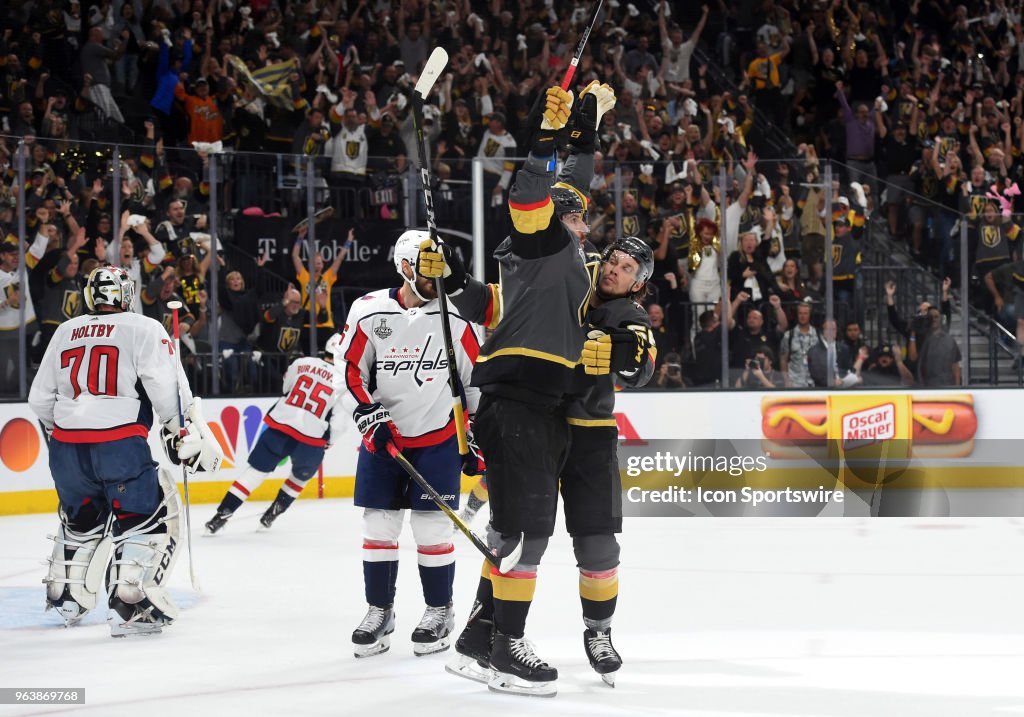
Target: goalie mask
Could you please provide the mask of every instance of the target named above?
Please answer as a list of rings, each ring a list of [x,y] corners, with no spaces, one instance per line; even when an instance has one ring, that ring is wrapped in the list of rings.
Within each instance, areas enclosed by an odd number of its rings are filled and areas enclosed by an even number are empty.
[[[397,240],[394,251],[394,261],[397,271],[410,286],[415,295],[425,303],[431,300],[421,294],[417,286],[417,264],[421,243],[430,239],[430,235],[427,231],[417,230],[406,230]],[[411,278],[406,275],[403,269],[403,260],[407,262],[412,273]]]
[[[83,292],[84,298],[88,312],[92,314],[99,313],[99,306],[111,306],[123,311],[129,311],[134,300],[135,292],[135,283],[124,269],[111,266],[100,266],[91,272],[86,282]]]
[[[602,268],[598,283],[597,292],[602,299],[609,299],[621,295],[621,292],[607,290],[612,282],[605,278],[606,267],[613,258],[614,252],[620,252],[631,258],[636,262],[637,268],[628,289],[625,293],[631,296],[641,291],[653,274],[654,266],[654,260],[653,251],[647,243],[635,236],[626,236],[618,239],[607,246],[602,253],[601,258]]]

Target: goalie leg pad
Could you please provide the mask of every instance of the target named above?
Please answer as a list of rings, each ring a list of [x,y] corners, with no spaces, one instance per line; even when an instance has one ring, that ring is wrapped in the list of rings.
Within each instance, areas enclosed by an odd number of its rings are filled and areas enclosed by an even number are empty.
[[[109,523],[97,522],[99,516],[95,510],[91,510],[87,521],[85,511],[80,511],[79,519],[73,524],[61,510],[61,524],[56,536],[49,536],[55,544],[50,558],[48,576],[42,581],[46,585],[47,609],[55,609],[65,619],[65,625],[69,627],[80,621],[96,604],[102,576],[110,559],[112,547],[109,531]],[[82,529],[83,522],[87,527]]]
[[[159,477],[162,499],[156,511],[149,516],[129,518],[118,523],[119,534],[114,537],[114,558],[108,577],[109,603],[110,611],[108,618],[113,636],[159,633],[164,624],[170,624],[178,615],[178,609],[167,592],[166,585],[176,562],[181,536],[180,516],[182,508],[179,493],[172,477],[166,469],[160,469]]]

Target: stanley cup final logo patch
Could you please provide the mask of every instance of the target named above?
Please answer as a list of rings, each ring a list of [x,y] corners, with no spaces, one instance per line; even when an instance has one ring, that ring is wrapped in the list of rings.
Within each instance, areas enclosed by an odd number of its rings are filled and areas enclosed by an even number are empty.
[[[386,323],[387,319],[383,317],[381,317],[374,322],[374,326],[372,330],[375,335],[382,340],[386,340],[392,335],[393,331]]]

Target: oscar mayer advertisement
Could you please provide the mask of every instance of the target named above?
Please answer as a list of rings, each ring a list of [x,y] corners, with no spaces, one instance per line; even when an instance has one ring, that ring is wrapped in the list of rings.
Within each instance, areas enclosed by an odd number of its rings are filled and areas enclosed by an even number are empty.
[[[906,393],[875,395],[817,395],[765,396],[761,401],[761,425],[764,449],[770,457],[781,460],[806,456],[837,458],[871,453],[885,442],[890,442],[888,456],[892,458],[949,459],[971,456],[979,423],[971,394],[922,396]]]

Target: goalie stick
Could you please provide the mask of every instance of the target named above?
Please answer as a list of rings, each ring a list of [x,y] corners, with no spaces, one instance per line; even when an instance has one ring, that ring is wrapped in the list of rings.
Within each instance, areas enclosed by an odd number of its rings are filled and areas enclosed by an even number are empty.
[[[523,538],[521,534],[511,554],[504,556],[496,556],[488,547],[484,540],[475,534],[472,530],[415,468],[404,456],[394,444],[389,442],[387,448],[389,453],[411,477],[452,521],[455,525],[470,541],[477,550],[493,565],[502,573],[506,573],[516,566],[521,556],[523,545]]]
[[[189,557],[189,570],[191,583],[194,590],[201,592],[195,568],[194,554],[191,537],[190,507],[188,473],[186,466],[183,461],[181,465],[182,470],[185,518],[186,524],[186,535]],[[170,301],[167,305],[172,311],[174,347],[179,364],[181,360],[180,345],[180,338],[179,311],[184,305],[179,301]],[[187,432],[185,428],[183,409],[181,402],[180,385],[177,389],[179,424],[179,440],[185,436]],[[176,371],[176,383],[180,378]]]

